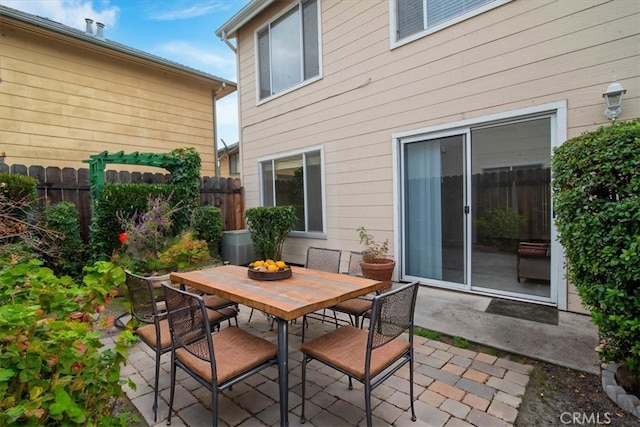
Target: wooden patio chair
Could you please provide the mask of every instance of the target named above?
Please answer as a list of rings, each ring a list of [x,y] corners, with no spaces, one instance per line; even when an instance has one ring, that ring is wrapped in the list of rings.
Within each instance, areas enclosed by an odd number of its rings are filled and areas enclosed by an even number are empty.
[[[176,369],[180,368],[209,390],[211,395],[212,426],[218,426],[218,401],[219,393],[252,375],[272,365],[277,364],[277,346],[269,341],[251,334],[236,327],[228,327],[219,332],[212,334],[209,322],[205,320],[207,315],[207,309],[201,296],[163,285],[171,336],[171,370],[169,412],[167,424],[170,425],[175,392]]]
[[[302,403],[300,419],[301,423],[306,423],[305,412],[306,366],[309,361],[316,360],[343,373],[349,377],[349,389],[352,389],[352,377],[364,384],[364,392],[367,426],[372,426],[371,392],[404,365],[409,363],[409,389],[412,421],[416,420],[414,407],[413,378],[413,343],[414,315],[418,286],[418,282],[414,282],[374,297],[369,331],[346,325],[301,345],[300,349],[303,354],[302,369]],[[408,330],[408,337],[401,335]]]

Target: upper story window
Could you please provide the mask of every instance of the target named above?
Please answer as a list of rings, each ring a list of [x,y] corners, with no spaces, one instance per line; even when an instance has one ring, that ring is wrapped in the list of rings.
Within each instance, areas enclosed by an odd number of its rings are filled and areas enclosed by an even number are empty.
[[[257,32],[258,91],[260,101],[284,91],[311,79],[318,77],[320,73],[319,23],[318,0],[303,0],[264,28]]]
[[[391,15],[395,15],[391,26],[396,29],[394,42],[409,40],[431,33],[501,5],[511,0],[394,0],[395,9]]]
[[[324,202],[322,153],[321,149],[314,149],[309,151],[266,160],[260,162],[262,206],[294,206],[298,221],[292,234],[304,233],[305,236],[324,236]]]

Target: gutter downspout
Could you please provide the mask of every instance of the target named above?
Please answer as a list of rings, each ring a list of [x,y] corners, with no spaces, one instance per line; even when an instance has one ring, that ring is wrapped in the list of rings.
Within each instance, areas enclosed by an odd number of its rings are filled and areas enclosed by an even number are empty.
[[[221,33],[223,43],[224,41],[234,53],[237,53],[237,50],[235,46],[228,40],[226,31],[223,30]]]
[[[214,161],[215,177],[216,179],[220,178],[220,164],[218,155],[217,134],[217,121],[216,106],[217,96],[220,91],[226,88],[226,83],[223,81],[221,87],[215,91],[212,88],[212,103],[213,125],[213,134]]]

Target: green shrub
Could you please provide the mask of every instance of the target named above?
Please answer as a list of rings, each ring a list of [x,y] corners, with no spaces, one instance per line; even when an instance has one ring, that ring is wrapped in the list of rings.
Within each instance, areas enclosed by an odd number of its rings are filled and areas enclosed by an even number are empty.
[[[196,210],[193,221],[197,239],[206,240],[209,250],[212,257],[220,257],[220,245],[223,233],[222,214],[219,208],[212,206],[203,206]]]
[[[159,265],[163,267],[166,271],[187,271],[196,269],[208,263],[211,258],[206,240],[195,239],[192,232],[183,232],[165,251],[158,253],[158,259]]]
[[[249,226],[254,252],[258,258],[265,259],[281,260],[283,244],[289,232],[294,229],[297,219],[295,213],[295,209],[291,206],[267,206],[247,209],[245,213],[246,221]]]
[[[113,325],[113,316],[98,317],[116,287],[124,284],[125,276],[123,270],[103,261],[85,269],[83,283],[79,286],[67,276],[58,279],[50,269],[40,267],[38,260],[22,264],[11,264],[0,271],[0,425],[49,426],[81,425],[88,426],[127,426],[130,414],[112,415],[114,399],[122,396],[122,384],[126,382],[131,386],[136,386],[130,381],[120,380],[120,366],[126,361],[127,347],[136,340],[130,331],[122,332],[114,349],[102,349],[99,331],[95,330],[96,318],[106,326]]]
[[[37,199],[37,186],[38,182],[35,178],[24,175],[9,173],[0,173],[0,192],[9,199],[13,201],[19,201],[23,200],[28,203]]]
[[[149,197],[163,196],[167,198],[173,193],[176,187],[172,185],[162,184],[109,184],[104,187],[92,213],[90,228],[90,258],[93,260],[110,258],[113,252],[121,246],[118,237],[123,231],[117,217],[118,211],[124,216],[132,216],[137,212],[144,212],[147,207],[147,202]],[[179,202],[176,197],[171,199],[174,204]],[[180,234],[178,229],[174,234]]]
[[[37,246],[38,237],[30,238],[33,228],[37,211],[37,182],[34,178],[23,175],[8,173],[0,173],[0,244],[16,243],[27,243],[27,245],[33,247]]]
[[[571,282],[575,284],[584,305],[590,310],[593,322],[598,326],[601,339],[601,356],[604,360],[622,363],[640,375],[640,173],[640,119],[630,121],[612,124],[571,139],[555,149],[552,159],[554,202],[559,239],[566,251],[568,275]]]
[[[42,261],[40,253],[36,252],[24,242],[20,242],[18,243],[0,243],[0,266],[8,265],[10,263],[20,263],[27,262],[31,260],[40,260]]]
[[[50,240],[48,244],[52,256],[48,257],[47,264],[57,275],[69,275],[73,277],[79,277],[85,262],[85,247],[80,234],[80,228],[78,211],[73,203],[67,202],[61,202],[45,208],[43,218],[44,222],[42,227],[54,232],[47,235]]]
[[[491,208],[484,209],[477,219],[476,224],[478,235],[478,239],[502,250],[510,252],[515,252],[519,241],[526,230],[527,223],[527,219],[526,215],[519,214],[514,210],[507,208]]]

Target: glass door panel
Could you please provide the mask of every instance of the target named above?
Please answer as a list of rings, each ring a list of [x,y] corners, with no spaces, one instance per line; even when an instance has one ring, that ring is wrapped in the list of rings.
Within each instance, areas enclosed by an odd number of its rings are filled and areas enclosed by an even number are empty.
[[[550,178],[550,118],[543,118],[471,130],[471,194],[472,216],[471,287],[515,295],[527,295],[536,298],[550,298],[551,245]]]
[[[461,284],[466,284],[465,271],[464,159],[464,134],[404,144],[403,152],[404,166],[404,245],[403,249],[404,269],[403,275],[417,278],[432,279]]]

